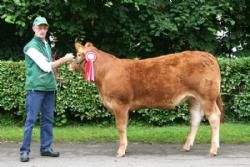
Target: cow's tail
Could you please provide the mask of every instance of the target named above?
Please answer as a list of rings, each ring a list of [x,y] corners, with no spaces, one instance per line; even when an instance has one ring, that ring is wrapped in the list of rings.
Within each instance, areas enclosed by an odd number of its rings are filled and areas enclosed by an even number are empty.
[[[220,120],[221,123],[224,123],[224,113],[222,99],[221,94],[219,94],[219,96],[217,98],[216,103],[221,113]]]

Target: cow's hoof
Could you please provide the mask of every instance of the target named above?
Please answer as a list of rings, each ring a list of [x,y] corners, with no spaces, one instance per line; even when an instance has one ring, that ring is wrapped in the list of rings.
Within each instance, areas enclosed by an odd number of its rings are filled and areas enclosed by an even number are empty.
[[[190,152],[191,148],[192,147],[188,146],[184,145],[181,150],[183,152]]]
[[[116,158],[121,158],[125,157],[125,153],[117,153],[116,156]]]
[[[210,153],[210,157],[214,157],[218,155],[217,154],[218,148],[213,148],[213,146],[210,150],[209,155]]]
[[[190,149],[186,149],[182,148],[181,151],[182,152],[190,152]]]
[[[209,152],[210,157],[214,157],[217,156],[217,151],[210,150],[210,154]]]
[[[216,157],[218,155],[214,153],[210,153],[210,155],[209,153],[210,157]]]
[[[209,156],[210,154],[210,157],[216,157],[217,155],[218,154],[214,152],[210,152]]]

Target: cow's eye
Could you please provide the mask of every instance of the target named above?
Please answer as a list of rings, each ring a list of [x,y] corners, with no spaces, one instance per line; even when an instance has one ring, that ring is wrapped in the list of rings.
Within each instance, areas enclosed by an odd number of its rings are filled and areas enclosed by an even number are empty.
[[[77,54],[77,57],[79,57],[81,56],[81,53],[77,52],[76,56]]]

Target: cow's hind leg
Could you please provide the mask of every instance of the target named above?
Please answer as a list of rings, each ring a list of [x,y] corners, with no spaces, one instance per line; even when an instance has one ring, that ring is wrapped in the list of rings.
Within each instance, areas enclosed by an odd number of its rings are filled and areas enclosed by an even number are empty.
[[[190,129],[189,134],[185,143],[183,147],[183,150],[186,151],[190,151],[191,146],[193,146],[194,142],[197,132],[198,129],[202,118],[204,114],[202,110],[201,111],[201,106],[199,102],[198,101],[194,99],[190,99],[189,102],[189,109],[191,116],[191,125]]]
[[[216,103],[217,102],[206,102],[203,106],[204,111],[209,121],[211,128],[211,142],[210,155],[212,156],[216,156],[219,146],[219,137],[220,119],[220,114],[221,114],[219,109]]]
[[[115,115],[116,125],[117,128],[119,133],[119,148],[117,152],[117,157],[124,157],[125,155],[126,150],[127,146],[127,132],[128,116],[128,109],[126,107],[120,106],[113,110],[113,111]]]

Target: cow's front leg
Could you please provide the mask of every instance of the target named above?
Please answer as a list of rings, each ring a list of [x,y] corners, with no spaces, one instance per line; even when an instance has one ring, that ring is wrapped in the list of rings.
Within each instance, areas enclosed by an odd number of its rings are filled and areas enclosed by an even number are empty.
[[[116,126],[118,130],[119,134],[119,149],[118,149],[116,157],[121,158],[119,157],[124,157],[125,155],[126,150],[127,146],[127,131],[128,115],[128,110],[126,109],[120,108],[120,110],[116,110],[114,111],[116,122]]]

